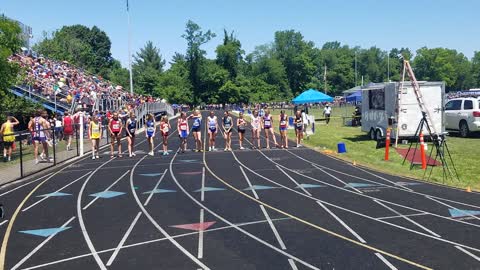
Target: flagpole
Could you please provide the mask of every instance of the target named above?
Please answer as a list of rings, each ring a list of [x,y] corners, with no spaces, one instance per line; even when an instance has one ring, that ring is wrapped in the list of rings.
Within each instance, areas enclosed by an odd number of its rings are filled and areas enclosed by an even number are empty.
[[[126,0],[127,8],[128,27],[128,53],[129,71],[130,90],[131,95],[132,93],[133,95],[133,82],[132,69],[131,50],[131,27],[129,9],[129,4],[128,0]]]

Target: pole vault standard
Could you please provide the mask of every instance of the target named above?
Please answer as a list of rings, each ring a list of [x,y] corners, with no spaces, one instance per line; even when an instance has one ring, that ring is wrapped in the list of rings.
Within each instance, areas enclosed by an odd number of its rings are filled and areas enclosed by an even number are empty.
[[[127,0],[126,1],[127,16],[128,22],[128,53],[129,71],[129,75],[130,89],[130,93],[133,94],[133,82],[132,69],[131,50],[131,27],[129,9],[129,1]]]

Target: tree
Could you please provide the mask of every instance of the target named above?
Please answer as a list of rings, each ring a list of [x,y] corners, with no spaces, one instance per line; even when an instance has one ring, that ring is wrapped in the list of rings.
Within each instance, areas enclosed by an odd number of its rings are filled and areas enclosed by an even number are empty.
[[[474,56],[471,61],[472,63],[472,86],[476,88],[480,87],[480,51],[476,51],[474,54]]]
[[[188,65],[183,55],[176,53],[172,60],[170,69],[160,75],[158,83],[154,90],[155,91],[155,95],[164,98],[171,103],[187,104],[191,104],[193,98],[192,87],[189,80],[189,76]]]
[[[189,77],[193,90],[194,99],[193,101],[198,104],[201,100],[200,101],[201,89],[201,66],[205,59],[205,51],[200,48],[201,46],[209,41],[216,36],[214,33],[209,30],[205,33],[201,30],[200,26],[193,21],[189,20],[186,25],[185,33],[181,36],[186,39],[187,43],[187,48],[186,59],[188,64],[189,70]]]
[[[105,32],[94,26],[91,29],[82,25],[74,25],[70,26],[64,26],[59,30],[55,31],[50,35],[44,32],[43,40],[36,44],[34,48],[37,52],[49,58],[61,61],[67,61],[75,65],[86,69],[93,73],[107,77],[114,60],[111,56],[111,41]]]
[[[154,89],[158,81],[160,74],[162,73],[165,62],[161,57],[159,49],[155,47],[151,41],[148,41],[145,46],[146,47],[140,49],[134,57],[133,71],[136,88],[134,88],[136,92],[152,95],[154,94]]]
[[[229,35],[225,29],[224,32],[224,40],[222,45],[217,46],[216,50],[217,56],[216,63],[221,66],[228,71],[231,79],[236,78],[239,72],[239,67],[242,60],[242,56],[244,52],[241,48],[241,44],[239,40],[234,37],[233,31]]]

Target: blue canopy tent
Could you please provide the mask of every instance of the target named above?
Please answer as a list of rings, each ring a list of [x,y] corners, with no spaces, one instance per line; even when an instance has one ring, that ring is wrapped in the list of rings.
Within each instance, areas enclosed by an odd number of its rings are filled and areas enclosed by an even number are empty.
[[[305,91],[291,101],[295,104],[317,103],[322,102],[333,102],[334,99],[331,97],[314,89],[310,89]]]
[[[358,102],[362,101],[362,90],[359,90],[355,92],[346,97],[346,102]]]

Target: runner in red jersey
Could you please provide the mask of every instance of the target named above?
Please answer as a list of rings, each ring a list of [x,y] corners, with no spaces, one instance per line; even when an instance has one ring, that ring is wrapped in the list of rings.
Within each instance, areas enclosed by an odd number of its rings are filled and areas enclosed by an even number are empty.
[[[111,143],[111,158],[115,157],[114,156],[114,150],[115,142],[117,142],[118,148],[118,157],[122,158],[121,143],[121,132],[123,128],[123,123],[119,120],[117,111],[116,113],[115,111],[112,118],[109,123],[108,128],[110,133]]]
[[[65,140],[66,138],[67,144],[67,151],[71,150],[71,143],[74,131],[74,122],[72,118],[67,111],[66,113],[65,111],[64,116],[62,122],[63,129],[64,135]]]
[[[169,132],[171,128],[170,124],[168,120],[168,115],[167,117],[166,115],[162,117],[160,125],[160,129],[163,141],[163,155],[169,155],[168,150],[168,140]]]

